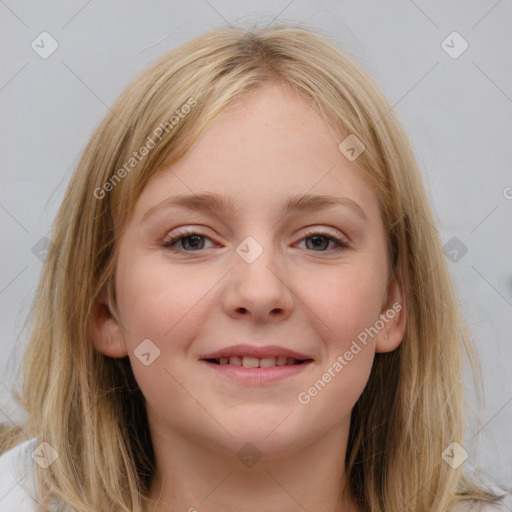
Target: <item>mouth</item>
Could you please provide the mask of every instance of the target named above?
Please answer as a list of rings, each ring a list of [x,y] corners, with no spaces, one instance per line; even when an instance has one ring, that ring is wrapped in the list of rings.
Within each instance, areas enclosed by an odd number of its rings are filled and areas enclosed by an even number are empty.
[[[224,356],[217,358],[209,358],[204,360],[210,363],[220,365],[227,365],[248,368],[266,368],[297,365],[312,361],[312,359],[298,359],[284,355],[273,357],[257,358],[259,357],[233,355],[228,357]]]
[[[315,360],[311,357],[279,346],[268,346],[264,347],[249,345],[236,345],[200,357],[200,361],[204,363],[217,374],[240,382],[256,384],[260,385],[296,375],[306,369]]]

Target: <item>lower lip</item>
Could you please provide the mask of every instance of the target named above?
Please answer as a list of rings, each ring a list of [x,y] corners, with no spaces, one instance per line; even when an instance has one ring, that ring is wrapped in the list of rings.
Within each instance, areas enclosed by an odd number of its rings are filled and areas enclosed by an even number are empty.
[[[205,364],[213,370],[234,380],[248,383],[263,384],[272,382],[299,374],[309,367],[312,361],[310,361],[295,365],[287,365],[262,368],[246,368],[242,366],[238,366],[226,364],[217,364],[202,360]]]

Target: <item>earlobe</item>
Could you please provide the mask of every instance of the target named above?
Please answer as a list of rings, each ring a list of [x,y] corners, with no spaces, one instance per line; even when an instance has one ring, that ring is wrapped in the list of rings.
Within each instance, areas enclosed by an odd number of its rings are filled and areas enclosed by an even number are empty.
[[[403,281],[403,276],[401,262],[397,262],[394,280],[389,284],[386,301],[380,316],[384,325],[377,337],[375,348],[375,352],[390,352],[398,348],[404,337],[406,328],[406,308]]]
[[[96,350],[104,355],[114,358],[120,358],[128,355],[121,327],[118,322],[114,317],[109,306],[106,290],[104,290],[93,306],[92,320],[92,341]]]

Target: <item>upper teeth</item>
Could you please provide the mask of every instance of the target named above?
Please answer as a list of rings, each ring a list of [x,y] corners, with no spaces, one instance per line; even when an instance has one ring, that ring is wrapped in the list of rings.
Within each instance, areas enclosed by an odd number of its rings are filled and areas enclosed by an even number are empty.
[[[294,358],[285,356],[263,358],[259,358],[248,356],[232,356],[228,357],[221,357],[217,360],[219,364],[228,364],[238,366],[242,366],[247,368],[268,367],[299,364],[299,361]]]

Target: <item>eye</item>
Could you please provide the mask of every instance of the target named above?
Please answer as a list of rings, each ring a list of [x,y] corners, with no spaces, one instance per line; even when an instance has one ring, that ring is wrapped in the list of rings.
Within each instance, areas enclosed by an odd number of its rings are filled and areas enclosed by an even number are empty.
[[[166,237],[162,243],[162,247],[175,252],[196,252],[209,247],[205,247],[206,240],[212,242],[211,239],[200,233],[189,229],[184,229],[171,236]],[[308,230],[302,240],[306,243],[306,248],[318,252],[327,252],[330,243],[334,245],[331,249],[337,251],[349,248],[349,245],[344,238],[335,236],[329,233],[319,230]]]
[[[165,238],[162,243],[163,247],[177,253],[181,250],[187,252],[194,252],[205,248],[205,241],[211,239],[197,232],[191,230],[185,229],[171,236]]]
[[[335,236],[329,233],[324,232],[320,230],[310,230],[305,233],[305,237],[301,241],[306,242],[306,248],[311,249],[315,252],[327,252],[326,250],[329,246],[329,244],[334,244],[334,250],[337,251],[349,248],[348,243],[343,238]]]

